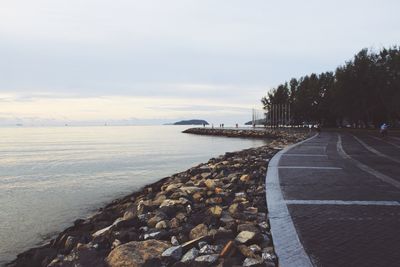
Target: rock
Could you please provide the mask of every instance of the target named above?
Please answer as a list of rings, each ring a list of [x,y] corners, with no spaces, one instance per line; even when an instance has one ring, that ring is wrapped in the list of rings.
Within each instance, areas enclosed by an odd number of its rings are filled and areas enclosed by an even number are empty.
[[[76,248],[74,249],[67,255],[56,258],[47,265],[50,267],[55,267],[76,266],[80,266],[84,267],[93,266],[105,267],[103,259],[100,255],[95,248],[88,244],[78,244]],[[29,264],[28,266],[33,266]]]
[[[236,248],[238,248],[242,255],[248,258],[256,258],[260,256],[256,256],[252,250],[248,247],[244,245],[240,245]]]
[[[259,267],[264,266],[264,263],[262,259],[261,258],[255,259],[257,258],[246,258],[243,263],[243,267]]]
[[[199,252],[201,255],[210,254],[219,254],[222,250],[223,247],[219,245],[208,245],[208,244],[202,247],[201,248]]]
[[[182,255],[182,246],[174,246],[167,249],[162,253],[162,257],[167,258],[171,258],[177,261],[181,259]]]
[[[207,242],[203,241],[199,241],[198,244],[198,248],[200,249],[205,246],[208,245]]]
[[[162,221],[158,222],[155,226],[156,229],[163,229],[167,228],[167,223],[165,221]]]
[[[169,244],[166,242],[155,240],[149,240],[147,241],[140,241],[142,242],[133,241],[119,246],[111,251],[107,257],[106,261],[110,267],[142,267],[145,263],[150,261],[155,262],[159,261],[162,253],[168,248],[169,248]]]
[[[254,224],[250,223],[244,223],[246,224],[241,224],[237,226],[237,230],[238,232],[247,231],[253,232],[257,234],[260,232],[258,228]]]
[[[111,225],[107,227],[97,231],[91,235],[93,236],[91,237],[95,237],[94,238],[102,235],[109,231],[113,226],[114,225]]]
[[[238,205],[240,204],[236,203],[234,203],[230,205],[228,210],[231,215],[233,215],[237,214],[238,210]]]
[[[243,174],[240,178],[240,181],[246,183],[248,183],[249,182],[251,178],[250,175],[246,174],[244,176]]]
[[[77,238],[72,236],[68,236],[65,242],[65,246],[64,246],[66,251],[68,251],[72,250],[74,246],[78,243],[78,239]]]
[[[193,194],[192,197],[195,202],[201,202],[202,198],[203,200],[203,194],[201,192],[197,192]]]
[[[268,231],[270,228],[269,224],[265,221],[262,222],[257,225],[264,231]]]
[[[277,258],[274,253],[270,252],[268,252],[264,250],[262,254],[262,258],[266,261],[272,262],[276,262],[277,260]]]
[[[215,182],[213,181],[215,180],[210,179],[206,179],[205,182],[204,182],[207,188],[210,189],[214,190],[214,189],[216,186]]]
[[[151,228],[154,228],[158,222],[159,222],[165,219],[165,216],[156,215],[154,216],[147,221],[147,225]]]
[[[187,199],[181,198],[179,200],[169,199],[165,199],[161,204],[159,207],[161,208],[164,207],[169,207],[179,205],[183,205],[187,203],[189,201],[185,200]]]
[[[193,248],[191,249],[185,253],[181,260],[181,262],[188,263],[192,262],[199,254],[199,250],[195,248]]]
[[[243,244],[248,242],[254,239],[256,233],[248,231],[241,231],[237,236],[235,240],[240,243]]]
[[[144,234],[144,238],[145,240],[150,239],[161,239],[168,235],[168,234],[165,230],[161,230],[161,231],[152,232]]]
[[[210,208],[209,209],[209,213],[213,216],[219,218],[221,217],[222,212],[222,208],[219,206],[214,206]]]
[[[196,192],[202,191],[202,189],[196,186],[184,186],[186,187],[182,187],[181,186],[180,191],[182,191],[186,193],[191,195]]]
[[[172,236],[171,239],[171,244],[174,246],[178,246],[179,244],[179,242],[177,238],[175,237],[177,236]]]
[[[178,228],[180,225],[179,220],[176,218],[174,218],[170,220],[169,223],[169,227],[172,228]]]
[[[194,261],[197,263],[210,265],[214,263],[218,260],[219,255],[217,254],[212,254],[210,255],[205,255],[197,257],[196,257]]]
[[[117,239],[115,239],[112,244],[112,249],[113,249],[121,245],[121,241]]]
[[[250,246],[249,245],[249,249],[253,252],[256,253],[260,253],[262,251],[261,247],[255,244],[254,244]]]
[[[211,176],[211,173],[207,172],[208,173],[201,173],[200,176],[204,179],[209,178],[207,177]]]
[[[230,223],[236,221],[225,211],[223,211],[221,215],[220,221],[224,223],[225,224]]]
[[[176,189],[180,188],[183,184],[181,183],[177,183],[175,184],[171,184],[167,186],[165,190],[166,192],[178,190]]]
[[[191,240],[199,238],[208,234],[208,229],[206,225],[204,224],[199,224],[190,231],[189,237]]]
[[[206,200],[206,204],[211,205],[217,204],[221,204],[223,201],[222,197],[212,197],[214,198],[209,198]]]

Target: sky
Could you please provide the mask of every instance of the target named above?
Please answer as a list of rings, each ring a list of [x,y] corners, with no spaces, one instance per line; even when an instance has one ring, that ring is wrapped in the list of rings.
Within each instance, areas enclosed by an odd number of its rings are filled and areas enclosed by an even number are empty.
[[[240,124],[251,120],[251,108],[262,109],[260,99],[273,87],[293,77],[333,70],[363,48],[379,49],[399,44],[400,1],[343,0],[329,1],[317,0],[293,1],[247,0],[141,0],[2,0],[0,4],[0,125],[54,125],[67,123],[72,125],[97,124],[156,124],[171,122],[182,119],[206,119],[211,123]]]

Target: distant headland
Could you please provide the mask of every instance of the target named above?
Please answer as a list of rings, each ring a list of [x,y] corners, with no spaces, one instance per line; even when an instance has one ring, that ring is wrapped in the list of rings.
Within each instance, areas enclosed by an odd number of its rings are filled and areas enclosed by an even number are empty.
[[[168,124],[166,125],[209,125],[209,123],[207,121],[203,120],[195,119],[191,119],[193,120],[182,120],[174,123]]]

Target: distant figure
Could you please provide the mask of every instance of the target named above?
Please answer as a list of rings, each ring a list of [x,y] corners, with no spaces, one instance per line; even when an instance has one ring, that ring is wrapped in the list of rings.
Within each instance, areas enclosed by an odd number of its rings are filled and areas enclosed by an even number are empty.
[[[222,124],[222,128],[224,128],[224,124]]]
[[[385,123],[383,123],[380,128],[380,134],[382,138],[386,137],[388,134],[388,125]]]
[[[238,123],[236,123],[236,128],[238,128]]]
[[[214,124],[212,124],[212,129],[214,129]]]
[[[203,123],[203,129],[205,127],[205,123]]]

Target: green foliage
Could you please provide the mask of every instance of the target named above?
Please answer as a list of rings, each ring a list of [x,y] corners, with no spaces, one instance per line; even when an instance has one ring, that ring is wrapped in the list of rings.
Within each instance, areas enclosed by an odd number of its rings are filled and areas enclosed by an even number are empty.
[[[337,68],[335,72],[327,72],[307,75],[298,79],[292,78],[289,83],[285,82],[274,88],[261,100],[266,110],[270,110],[271,104],[290,104],[292,111],[292,122],[299,124],[305,122],[316,122],[332,126],[342,125],[344,121],[351,124],[363,125],[367,127],[376,126],[383,122],[388,122],[393,124],[400,119],[400,49],[395,46],[388,49],[384,48],[378,54],[365,48],[356,54],[352,60]]]

